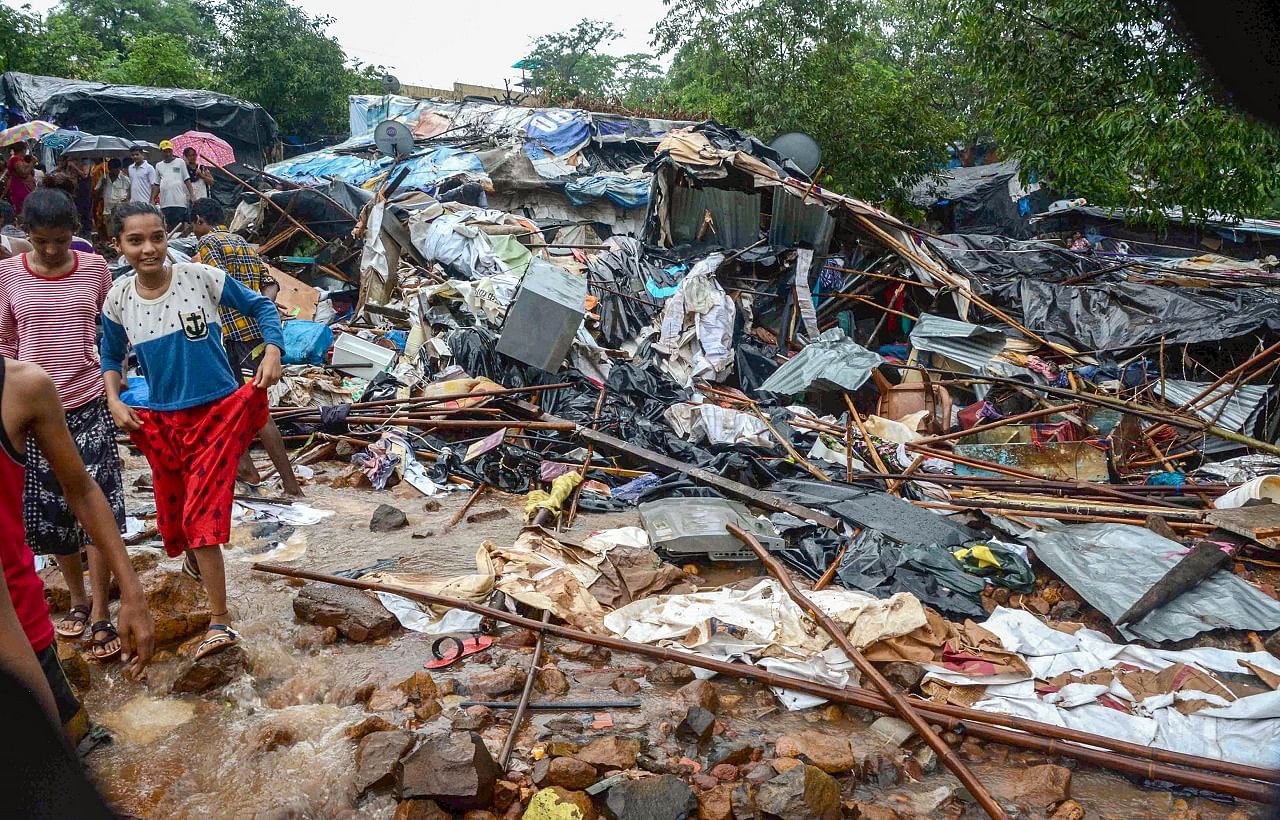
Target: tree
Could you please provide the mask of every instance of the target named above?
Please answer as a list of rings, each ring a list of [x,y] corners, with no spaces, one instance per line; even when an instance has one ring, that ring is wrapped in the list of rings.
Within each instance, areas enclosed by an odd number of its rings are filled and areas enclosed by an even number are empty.
[[[381,73],[379,67],[350,65],[338,41],[325,33],[333,19],[310,15],[285,0],[219,0],[208,7],[225,33],[212,67],[224,91],[262,104],[275,116],[283,132],[309,141],[347,131],[347,95],[372,89],[373,78]]]
[[[617,69],[612,85],[611,91],[620,101],[622,105],[628,108],[652,109],[658,105],[666,92],[665,75],[655,56],[646,52],[638,52],[625,55],[618,59]]]
[[[40,47],[39,38],[43,28],[41,18],[31,10],[30,4],[15,8],[6,4],[0,4],[0,56],[3,60],[4,70],[26,71],[40,59]]]
[[[1059,189],[1101,204],[1130,208],[1158,221],[1163,208],[1180,204],[1193,220],[1217,211],[1232,216],[1265,215],[1277,195],[1280,143],[1274,130],[1225,107],[1213,97],[1211,82],[1176,27],[1169,5],[1153,0],[1074,0],[1069,3],[1046,3],[1030,0],[946,0],[962,71],[982,92],[980,115],[1007,155],[1019,159],[1025,173],[1036,173]]]
[[[126,58],[103,70],[101,78],[110,83],[163,87],[186,88],[201,88],[209,85],[209,78],[195,62],[186,48],[169,36],[156,34],[139,37],[131,44]]]
[[[606,98],[612,90],[620,59],[601,51],[602,47],[620,38],[622,34],[611,23],[583,18],[569,31],[544,35],[534,40],[532,49],[525,59],[531,67],[531,80],[551,100],[569,100],[580,97]]]

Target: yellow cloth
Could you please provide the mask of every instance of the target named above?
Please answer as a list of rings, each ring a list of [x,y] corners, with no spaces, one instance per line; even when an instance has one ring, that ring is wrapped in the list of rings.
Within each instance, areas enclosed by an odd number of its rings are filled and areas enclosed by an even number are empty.
[[[956,550],[953,554],[958,560],[962,561],[971,556],[978,562],[980,568],[993,568],[998,569],[1003,566],[987,545],[974,545],[976,546]]]
[[[582,482],[583,476],[577,472],[572,472],[561,475],[553,480],[550,491],[534,490],[527,494],[526,498],[525,511],[526,520],[531,521],[540,509],[547,509],[558,515],[575,488]]]

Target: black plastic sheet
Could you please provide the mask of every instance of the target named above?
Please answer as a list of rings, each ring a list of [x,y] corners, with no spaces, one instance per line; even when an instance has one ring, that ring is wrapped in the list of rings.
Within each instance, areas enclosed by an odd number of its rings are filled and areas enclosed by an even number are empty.
[[[616,348],[633,339],[650,321],[659,308],[659,303],[650,294],[646,286],[647,279],[659,280],[665,278],[665,271],[645,258],[640,243],[630,237],[619,237],[614,240],[621,246],[617,250],[599,254],[588,264],[589,292],[599,297],[600,337],[606,345]]]

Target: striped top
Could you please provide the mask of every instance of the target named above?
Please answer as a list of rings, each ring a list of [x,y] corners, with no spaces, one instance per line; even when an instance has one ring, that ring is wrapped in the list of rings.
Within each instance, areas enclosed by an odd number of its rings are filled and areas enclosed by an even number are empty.
[[[73,251],[73,268],[67,275],[54,279],[36,275],[29,266],[26,253],[0,262],[0,355],[37,364],[50,375],[65,409],[73,409],[105,395],[97,344],[97,319],[113,281],[104,259],[96,254]]]

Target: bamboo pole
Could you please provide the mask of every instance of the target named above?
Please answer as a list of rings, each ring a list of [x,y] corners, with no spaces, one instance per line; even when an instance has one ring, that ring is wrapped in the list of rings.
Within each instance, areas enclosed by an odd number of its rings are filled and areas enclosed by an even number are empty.
[[[842,628],[828,615],[797,589],[785,567],[765,549],[753,535],[733,524],[727,524],[726,529],[752,550],[768,571],[781,585],[794,602],[812,618],[832,639],[855,665],[863,677],[870,680],[872,684],[892,706],[897,715],[909,723],[915,731],[937,754],[941,760],[956,776],[974,798],[992,818],[1008,818],[1007,814],[959,757],[879,671],[852,643]]]
[[[881,474],[890,474],[875,446],[871,437],[865,426],[861,417],[848,393],[843,393],[842,396],[852,418],[869,450],[870,457]]]
[[[1263,803],[1275,799],[1279,793],[1269,784],[1280,782],[1280,772],[1170,751],[1021,718],[922,700],[914,706],[947,729],[955,729],[985,739],[1055,756],[1065,756],[1127,774],[1199,788]],[[884,713],[893,713],[889,702],[877,694],[861,688],[837,688],[743,664],[723,661],[691,653],[584,632],[567,626],[549,624],[468,601],[397,586],[350,579],[273,564],[257,563],[253,567],[256,571],[364,590],[390,592],[428,605],[462,609],[499,622],[572,640],[664,661],[670,661],[746,679]]]
[[[1080,409],[1080,403],[1071,403],[1006,417],[985,425],[976,426],[967,430],[956,431],[917,440],[913,444],[929,445],[952,440],[998,428],[1022,421],[1048,416],[1056,413],[1069,412]]]
[[[821,481],[830,482],[830,477],[816,468],[795,449],[789,440],[780,433],[757,406],[752,406],[750,410],[757,416],[797,465]]]

